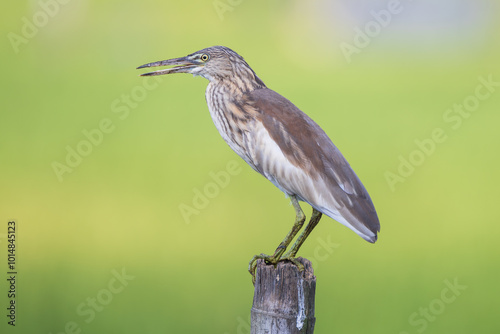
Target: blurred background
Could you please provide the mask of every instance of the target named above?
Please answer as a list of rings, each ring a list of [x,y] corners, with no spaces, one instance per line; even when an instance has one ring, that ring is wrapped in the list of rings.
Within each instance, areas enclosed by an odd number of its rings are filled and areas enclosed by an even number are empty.
[[[498,210],[500,91],[500,45],[499,2],[490,0],[392,1],[262,1],[224,0],[202,1],[150,1],[35,0],[11,2],[0,14],[1,47],[0,178],[0,253],[7,254],[7,221],[18,222],[17,333],[248,333],[253,289],[246,265],[255,253],[272,253],[292,225],[295,213],[283,194],[249,167],[224,143],[213,125],[203,96],[207,81],[184,74],[142,79],[137,65],[182,56],[212,45],[226,45],[242,55],[267,86],[285,96],[322,126],[349,161],[372,196],[382,225],[378,243],[372,245],[330,218],[324,218],[298,254],[312,260],[317,278],[316,333],[498,333],[499,255],[500,214]],[[12,330],[7,323],[7,280],[1,279],[2,330]],[[5,277],[7,270],[6,255],[2,255]],[[309,216],[311,208],[304,204],[303,209]]]

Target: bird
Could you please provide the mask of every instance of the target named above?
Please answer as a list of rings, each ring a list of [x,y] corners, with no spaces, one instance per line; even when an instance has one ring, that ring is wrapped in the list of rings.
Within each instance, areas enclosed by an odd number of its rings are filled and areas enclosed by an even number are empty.
[[[346,226],[366,241],[373,243],[377,240],[380,224],[374,205],[366,189],[343,155],[321,127],[285,97],[268,88],[243,58],[230,48],[223,46],[211,46],[182,57],[149,63],[136,68],[139,69],[163,66],[169,67],[139,75],[142,76],[153,76],[177,73],[187,73],[205,78],[209,81],[205,94],[206,100],[211,117],[218,131],[229,147],[257,172],[265,177],[289,198],[295,211],[295,221],[291,229],[272,255],[260,254],[253,257],[248,265],[255,285],[256,259],[263,259],[266,263],[275,265],[282,261],[290,261],[303,271],[303,266],[296,258],[296,254],[306,239],[319,222],[323,214]],[[308,203],[313,209],[309,222],[289,250],[285,252],[304,225],[306,217],[298,202]]]

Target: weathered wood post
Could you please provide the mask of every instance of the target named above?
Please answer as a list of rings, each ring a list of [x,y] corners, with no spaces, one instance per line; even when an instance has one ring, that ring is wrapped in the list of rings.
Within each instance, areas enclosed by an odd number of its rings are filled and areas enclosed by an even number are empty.
[[[315,322],[315,296],[316,278],[310,261],[300,257],[296,259],[304,265],[304,271],[300,273],[296,266],[288,262],[279,262],[276,268],[272,265],[266,265],[263,260],[258,260],[256,272],[256,278],[253,302],[251,313],[251,334],[313,334]]]

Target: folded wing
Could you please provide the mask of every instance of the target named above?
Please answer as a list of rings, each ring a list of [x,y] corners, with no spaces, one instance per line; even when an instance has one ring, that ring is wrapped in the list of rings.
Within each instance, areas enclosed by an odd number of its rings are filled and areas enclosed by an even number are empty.
[[[367,191],[344,157],[323,130],[310,118],[288,100],[272,90],[265,88],[248,92],[244,98],[247,105],[261,122],[256,122],[251,143],[252,147],[248,147],[253,167],[288,195],[295,195],[299,199],[310,204],[314,208],[350,228],[367,241],[374,243],[377,239],[377,233],[380,229],[379,221],[373,204]]]

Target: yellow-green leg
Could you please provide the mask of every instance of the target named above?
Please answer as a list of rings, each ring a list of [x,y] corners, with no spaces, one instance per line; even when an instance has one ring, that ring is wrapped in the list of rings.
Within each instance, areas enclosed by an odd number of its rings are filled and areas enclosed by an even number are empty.
[[[295,257],[298,251],[306,239],[319,222],[322,216],[322,213],[313,208],[313,212],[310,220],[302,234],[298,237],[296,241],[292,247],[282,258],[282,260],[289,260],[295,263],[293,260]]]
[[[292,228],[284,239],[280,244],[272,256],[267,255],[265,254],[255,255],[252,259],[249,264],[249,271],[252,276],[253,282],[255,282],[255,277],[256,263],[257,259],[264,259],[268,263],[276,265],[280,261],[283,254],[293,239],[301,229],[305,221],[305,216],[295,196],[291,196],[290,198],[293,206],[296,212],[296,218],[294,224]],[[296,265],[299,262],[293,261]]]

